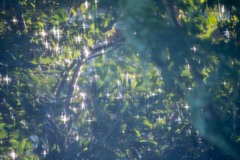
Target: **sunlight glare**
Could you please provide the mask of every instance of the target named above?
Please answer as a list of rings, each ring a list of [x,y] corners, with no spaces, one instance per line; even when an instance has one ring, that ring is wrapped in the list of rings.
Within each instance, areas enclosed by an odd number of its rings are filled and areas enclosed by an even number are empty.
[[[104,54],[105,52],[104,48],[103,50],[102,48],[101,53]]]
[[[189,105],[187,104],[183,107],[187,110],[189,109]]]
[[[81,42],[81,37],[78,35],[76,38],[76,42],[79,43]]]
[[[224,4],[221,8],[221,13],[223,14],[225,11]]]
[[[179,116],[176,120],[176,122],[181,123],[182,121],[182,120]]]
[[[17,23],[19,21],[14,17],[12,20],[13,23]]]
[[[52,32],[53,30],[53,35],[56,36],[57,31],[56,30],[53,26]]]
[[[197,49],[194,45],[191,49],[191,51],[196,52],[197,50]]]
[[[7,85],[11,82],[11,78],[10,77],[9,78],[7,74],[5,78],[4,77],[4,81],[5,81]]]
[[[77,135],[75,140],[78,141],[79,139],[79,135]]]
[[[121,84],[120,80],[117,80],[117,85],[120,86]]]
[[[43,152],[44,158],[47,154],[47,151],[45,149]]]
[[[159,88],[158,91],[160,93],[162,93],[163,92],[161,88]]]
[[[67,117],[67,115],[62,113],[61,118],[61,120],[64,124],[70,119],[68,115]]]
[[[58,43],[55,48],[55,52],[58,52],[60,49],[58,45]]]
[[[88,1],[87,2],[86,0],[84,4],[87,9],[88,9],[89,6]]]
[[[157,119],[157,122],[160,123],[161,121],[161,119],[160,114]]]
[[[15,152],[16,151],[12,151],[10,154],[12,159],[15,160],[17,156]]]
[[[80,95],[84,100],[86,96],[86,93],[82,93],[81,91]]]
[[[50,48],[49,47],[48,41],[46,39],[45,44],[46,49]]]
[[[89,118],[86,120],[90,125],[90,123],[94,121],[95,120],[93,120]]]
[[[45,38],[47,34],[43,29],[41,32],[42,33],[40,33],[43,38]]]
[[[107,38],[105,38],[104,43],[105,46],[107,46],[109,42],[108,42]]]
[[[86,46],[84,46],[84,49],[85,57],[88,57],[90,53],[90,52]]]
[[[71,60],[69,59],[64,59],[64,61],[68,64],[72,63],[71,62]]]
[[[130,80],[129,79],[129,75],[127,71],[126,77],[126,81]]]
[[[85,109],[85,103],[83,101],[81,104],[81,109]]]

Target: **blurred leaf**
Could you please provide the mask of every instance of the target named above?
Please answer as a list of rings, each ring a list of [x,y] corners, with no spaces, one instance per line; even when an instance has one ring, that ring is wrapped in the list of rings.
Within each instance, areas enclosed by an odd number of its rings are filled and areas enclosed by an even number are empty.
[[[1,130],[5,125],[5,123],[0,123],[0,132]]]
[[[138,138],[141,137],[140,131],[135,128],[134,129],[134,130],[136,134],[136,135]]]
[[[4,129],[1,129],[0,132],[0,139],[3,139],[7,137],[8,136],[8,132]]]
[[[191,76],[190,70],[186,69],[182,71],[181,74],[182,77],[187,77]]]
[[[52,18],[51,22],[55,24],[66,22],[68,18],[68,15],[65,9],[61,9],[61,8],[57,10],[56,9],[55,13]]]
[[[11,145],[15,148],[17,148],[18,145],[18,141],[14,139],[11,139],[10,141]]]
[[[23,140],[19,142],[21,143],[18,144],[18,154],[23,154],[25,149],[26,141],[27,140]]]

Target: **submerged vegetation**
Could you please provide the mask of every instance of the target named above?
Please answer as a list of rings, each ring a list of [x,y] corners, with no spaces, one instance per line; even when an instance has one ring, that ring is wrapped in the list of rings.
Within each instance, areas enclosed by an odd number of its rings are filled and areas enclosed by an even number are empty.
[[[239,48],[240,44],[239,34],[240,2],[236,0],[229,1],[221,0],[90,0],[83,1],[67,0],[1,0],[0,5],[0,159],[17,159],[21,160],[36,159],[62,160],[95,159],[139,159],[180,160],[209,159],[215,160],[224,159],[228,160],[240,159],[240,118],[239,114],[240,64]]]

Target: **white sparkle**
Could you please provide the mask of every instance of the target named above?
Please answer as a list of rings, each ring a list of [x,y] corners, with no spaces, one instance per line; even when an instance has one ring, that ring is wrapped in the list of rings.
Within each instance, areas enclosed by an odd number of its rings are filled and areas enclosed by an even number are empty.
[[[64,59],[67,64],[70,64],[71,63],[70,59]]]
[[[108,45],[108,41],[107,38],[105,38],[104,43],[105,47],[106,46]]]
[[[94,122],[92,121],[95,121],[89,118],[86,120],[88,123]]]
[[[81,42],[81,37],[78,35],[76,38],[76,42],[79,43]]]
[[[57,34],[57,37],[58,41],[59,41],[61,37],[60,32],[60,30],[58,29],[56,30]]]
[[[14,17],[12,20],[13,23],[17,23],[19,21]]]
[[[187,111],[189,109],[189,105],[186,104],[184,107]]]
[[[97,82],[99,76],[96,74],[95,73],[94,77]]]
[[[47,154],[47,151],[45,149],[43,152],[44,158]]]
[[[225,32],[224,30],[224,34],[229,40],[230,36],[230,33],[227,29]]]
[[[88,57],[90,53],[87,47],[85,45],[84,48],[84,52],[86,57]]]
[[[49,47],[49,45],[46,39],[45,44],[45,46],[48,50]]]
[[[121,84],[120,80],[117,80],[117,85],[120,86]]]
[[[110,94],[108,93],[106,94],[107,98],[110,97]]]
[[[162,93],[162,89],[160,87],[158,90],[159,93]]]
[[[84,4],[87,9],[88,9],[89,6],[88,1],[87,2],[86,0]]]
[[[55,48],[55,50],[57,53],[60,49],[58,45],[58,43]]]
[[[225,12],[224,5],[223,5],[221,9],[221,13],[223,14]]]
[[[159,117],[158,116],[157,120],[160,124],[161,119],[160,114]]]
[[[62,114],[61,119],[61,120],[64,124],[70,119],[66,114]]]
[[[129,75],[127,71],[126,78],[127,83],[129,79]]]
[[[104,54],[105,52],[104,48],[103,50],[102,48],[101,53]]]
[[[57,32],[55,28],[53,28],[52,30],[53,32],[53,34],[55,37]]]
[[[194,52],[198,51],[196,50],[198,49],[194,46],[190,49]]]
[[[47,34],[43,29],[41,32],[42,33],[40,33],[43,38],[45,38]]]
[[[179,117],[175,120],[179,123],[181,123],[182,119]]]
[[[223,84],[224,86],[228,84],[224,81]]]
[[[81,109],[85,109],[85,103],[83,101],[81,104]]]
[[[17,156],[15,152],[13,150],[10,154],[13,160],[15,160],[15,159]]]
[[[77,135],[76,137],[76,141],[78,141],[79,140],[79,136]]]
[[[80,95],[84,100],[86,96],[86,93],[80,93]]]
[[[7,74],[5,78],[4,79],[4,80],[7,84],[8,86],[9,82],[11,82],[11,78],[10,77],[9,78]]]

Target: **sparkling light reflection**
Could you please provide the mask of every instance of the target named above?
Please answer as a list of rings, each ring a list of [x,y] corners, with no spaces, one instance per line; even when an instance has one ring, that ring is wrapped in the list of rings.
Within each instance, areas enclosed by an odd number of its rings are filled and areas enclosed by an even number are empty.
[[[81,104],[81,109],[85,109],[85,103],[83,101]]]
[[[184,107],[187,111],[189,109],[189,105],[186,104]]]
[[[76,42],[79,43],[81,42],[81,37],[78,35],[76,38]]]
[[[89,6],[88,1],[87,2],[86,0],[84,4],[87,9],[88,9]]]
[[[44,158],[47,154],[47,151],[45,149],[43,152]]]
[[[84,47],[84,51],[85,57],[87,57],[91,54],[90,53],[87,47],[85,45]]]
[[[40,33],[43,38],[45,38],[47,34],[43,29],[41,32],[42,33]]]
[[[57,44],[54,49],[56,52],[59,52],[60,48],[59,48],[58,44]]]
[[[61,116],[61,120],[64,124],[68,121],[69,121],[70,118],[68,118],[70,117],[65,114],[62,114]]]
[[[160,123],[161,121],[161,119],[160,114],[157,119],[157,122]]]
[[[17,23],[19,21],[14,17],[12,20],[13,23]]]
[[[7,74],[5,78],[4,77],[4,81],[5,81],[7,85],[11,82],[11,78],[10,77],[9,78]]]
[[[77,135],[75,140],[78,141],[79,139],[79,135]]]
[[[55,28],[53,26],[52,32],[53,30],[53,35],[56,36],[56,32],[57,33]]]
[[[17,155],[13,150],[10,154],[12,159],[15,160],[17,156]]]
[[[105,52],[104,48],[103,50],[102,48],[101,53],[104,54]]]
[[[194,45],[191,49],[191,51],[196,52],[197,50],[197,49]]]
[[[92,121],[95,121],[89,118],[86,120],[88,123],[94,122]]]

